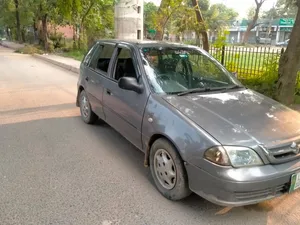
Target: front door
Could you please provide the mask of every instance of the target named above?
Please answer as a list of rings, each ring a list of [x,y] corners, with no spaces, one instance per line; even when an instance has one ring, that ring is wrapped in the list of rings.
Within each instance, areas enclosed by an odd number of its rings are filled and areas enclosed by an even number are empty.
[[[141,134],[141,128],[144,110],[148,98],[146,90],[143,93],[139,94],[133,91],[125,90],[121,89],[118,85],[118,81],[122,76],[126,76],[135,77],[138,81],[138,82],[144,86],[141,78],[137,79],[137,59],[133,57],[132,50],[128,47],[119,45],[117,51],[114,67],[112,70],[111,79],[107,79],[103,95],[104,111],[106,118],[107,122],[119,132],[127,139],[138,148],[142,149]]]

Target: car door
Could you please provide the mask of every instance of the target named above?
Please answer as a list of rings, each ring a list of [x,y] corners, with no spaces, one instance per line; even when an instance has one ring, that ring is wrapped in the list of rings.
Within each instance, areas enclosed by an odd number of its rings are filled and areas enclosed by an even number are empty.
[[[108,70],[111,59],[115,48],[115,44],[111,43],[105,43],[99,42],[96,49],[90,64],[89,67],[89,72],[86,78],[87,86],[87,90],[89,94],[89,99],[93,110],[101,119],[105,120],[105,117],[103,109],[103,92],[104,90],[103,81],[108,75]]]
[[[141,71],[138,66],[137,59],[134,53],[134,50],[125,45],[118,45],[117,50],[115,54],[114,63],[112,63],[111,74],[111,78],[107,80],[103,95],[104,111],[107,122],[138,148],[142,149],[141,134],[141,128],[144,110],[149,95],[144,91],[140,94],[133,91],[126,90],[119,88],[118,81],[124,74],[127,76],[135,77],[139,83],[145,87],[138,71]]]

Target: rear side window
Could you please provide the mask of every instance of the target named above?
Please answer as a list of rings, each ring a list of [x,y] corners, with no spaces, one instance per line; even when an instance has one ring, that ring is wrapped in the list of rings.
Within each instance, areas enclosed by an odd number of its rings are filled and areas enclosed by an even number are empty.
[[[88,65],[94,53],[96,48],[97,48],[97,45],[94,45],[94,46],[90,48],[90,49],[86,55],[83,61],[83,63],[85,66],[89,66]]]
[[[100,72],[104,72],[107,73],[110,61],[112,57],[115,47],[114,45],[106,44],[99,44],[99,46],[96,51],[91,62],[90,67],[96,70],[100,70]]]

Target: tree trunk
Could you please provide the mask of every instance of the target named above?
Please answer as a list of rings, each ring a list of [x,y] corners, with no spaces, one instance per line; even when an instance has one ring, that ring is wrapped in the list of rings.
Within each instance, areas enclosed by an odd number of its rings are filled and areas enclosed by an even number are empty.
[[[202,15],[201,11],[199,7],[198,0],[192,0],[192,3],[195,10],[197,21],[200,24],[204,24],[204,19]],[[203,31],[200,32],[202,36],[203,49],[208,52],[209,52],[209,47],[208,34],[205,26],[203,26]]]
[[[297,75],[300,69],[300,40],[298,36],[300,33],[300,0],[297,1],[298,7],[298,11],[294,26],[291,34],[289,43],[286,50],[283,54],[280,59],[279,66],[279,78],[277,82],[277,91],[276,96],[277,100],[287,105],[294,103]]]
[[[157,20],[158,25],[156,29],[155,40],[163,40],[163,35],[164,37],[163,30],[164,25],[166,22],[166,18],[165,18],[161,16],[160,16],[162,13],[162,9],[166,7],[170,4],[170,0],[161,0],[161,2],[159,8],[157,12],[157,15],[159,15],[158,21]]]
[[[47,14],[45,14],[44,16],[43,14],[42,21],[42,37],[45,51],[48,51],[49,49],[48,39],[47,24]]]
[[[8,38],[9,41],[11,41],[11,35],[10,28],[8,27],[6,27],[6,31]]]
[[[78,49],[81,49],[82,45],[81,44],[82,33],[83,29],[82,30],[82,25],[80,25],[78,39]]]
[[[246,31],[244,35],[242,43],[244,44],[248,42],[249,36],[251,31],[256,25],[258,18],[260,10],[261,7],[264,2],[263,0],[262,0],[259,2],[256,0],[256,5],[255,14],[251,22],[252,23],[249,23]]]
[[[20,22],[19,7],[19,0],[14,0],[15,6],[16,12],[15,10],[16,22],[16,35],[17,41],[21,43],[22,42],[21,37],[21,26]]]
[[[76,25],[73,25],[73,49],[77,49],[77,46],[76,42],[77,38],[76,37],[76,28],[77,30]]]
[[[26,34],[25,36],[25,30],[24,27],[21,31],[22,42],[26,42],[26,36],[25,38]]]
[[[81,41],[82,37],[81,37],[82,35],[84,39],[84,28],[83,28],[86,18],[89,14],[95,3],[95,1],[91,2],[91,3],[87,10],[84,14],[82,18],[81,18],[79,30],[78,45],[79,50],[81,47]]]

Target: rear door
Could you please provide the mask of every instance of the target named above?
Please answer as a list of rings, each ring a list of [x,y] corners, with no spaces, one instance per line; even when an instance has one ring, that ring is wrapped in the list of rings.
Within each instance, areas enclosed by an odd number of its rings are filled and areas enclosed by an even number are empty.
[[[108,74],[108,70],[111,60],[115,47],[115,43],[103,43],[99,42],[92,59],[89,65],[89,71],[87,79],[89,96],[89,99],[91,103],[93,111],[102,119],[105,120],[105,117],[103,109],[103,93],[104,89],[103,84],[103,79],[109,76]]]

